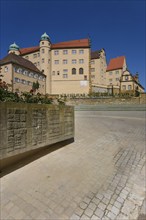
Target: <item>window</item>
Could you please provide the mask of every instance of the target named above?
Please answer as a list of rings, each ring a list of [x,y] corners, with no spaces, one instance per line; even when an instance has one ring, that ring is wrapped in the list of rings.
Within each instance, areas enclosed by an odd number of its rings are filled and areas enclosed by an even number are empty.
[[[91,75],[91,78],[94,79],[95,79],[95,75]]]
[[[33,54],[33,58],[36,58],[37,56],[37,54]]]
[[[34,65],[37,66],[37,63],[35,61]]]
[[[72,62],[72,64],[76,64],[76,59],[73,59]]]
[[[79,63],[82,64],[84,63],[84,59],[79,59]]]
[[[14,81],[18,83],[20,82],[20,79],[18,78],[14,78]]]
[[[42,42],[42,45],[44,45],[44,42]]]
[[[28,71],[26,70],[24,70],[23,73],[23,75],[28,75]]]
[[[63,50],[63,54],[68,54],[68,50]]]
[[[54,55],[59,55],[59,51],[57,50],[55,50],[54,53]]]
[[[128,81],[128,76],[125,76],[125,80]]]
[[[36,74],[35,73],[34,78],[38,78],[38,74]]]
[[[57,71],[57,75],[60,75],[60,71]]]
[[[132,86],[131,88],[131,85],[128,85],[128,90],[131,90]]]
[[[48,63],[50,63],[50,59],[48,59]]]
[[[43,64],[45,61],[43,57],[42,62]]]
[[[112,79],[109,79],[109,82],[112,82]]]
[[[112,72],[109,72],[109,75],[112,75]]]
[[[91,68],[91,72],[95,72],[95,68]]]
[[[95,64],[95,61],[93,60],[91,60],[91,64]]]
[[[38,53],[38,57],[40,57],[40,53]]]
[[[22,84],[26,84],[26,80],[23,79],[21,80]]]
[[[68,63],[66,59],[64,61],[63,59],[63,64],[67,64]]]
[[[31,71],[29,74],[29,77],[33,77],[34,75]]]
[[[119,71],[114,72],[117,74],[119,74]]]
[[[8,67],[6,66],[5,65],[4,72],[8,72]]]
[[[54,62],[55,64],[59,64],[59,60],[55,60]]]
[[[67,73],[68,71],[68,69],[63,69],[63,73]]]
[[[119,81],[119,78],[116,78],[116,81]]]
[[[22,73],[22,69],[20,68],[18,68],[17,72],[20,73]]]
[[[79,50],[79,54],[84,54],[84,50]]]
[[[27,56],[24,58],[29,60],[29,57]]]
[[[76,50],[72,50],[72,54],[76,54]]]
[[[18,68],[16,67],[14,67],[14,71],[17,72],[18,70]]]
[[[52,75],[55,75],[55,71],[52,71]]]
[[[126,85],[122,85],[122,90],[126,90]]]
[[[83,68],[80,68],[79,70],[79,74],[83,74]]]
[[[42,53],[46,52],[44,51],[46,50],[42,49]]]
[[[76,73],[76,69],[74,68],[72,68],[72,74],[75,75]]]
[[[87,80],[87,76],[85,74],[84,76],[84,80]]]
[[[40,62],[38,62],[37,64],[39,67],[40,63]]]
[[[39,76],[39,80],[42,80],[44,78],[41,76]]]
[[[68,78],[68,74],[63,74],[63,78]]]

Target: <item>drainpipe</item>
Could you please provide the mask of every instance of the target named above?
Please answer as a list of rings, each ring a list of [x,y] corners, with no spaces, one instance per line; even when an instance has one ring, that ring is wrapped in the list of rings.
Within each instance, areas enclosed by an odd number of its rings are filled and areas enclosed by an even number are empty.
[[[12,92],[14,92],[14,72],[13,63],[12,66]]]
[[[89,94],[93,93],[92,92],[92,88],[91,77],[91,41],[89,37],[89,47],[90,45],[89,54]]]

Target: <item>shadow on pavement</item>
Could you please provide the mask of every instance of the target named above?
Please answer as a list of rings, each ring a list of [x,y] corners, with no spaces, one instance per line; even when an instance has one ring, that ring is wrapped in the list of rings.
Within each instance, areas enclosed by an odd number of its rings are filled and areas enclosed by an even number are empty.
[[[32,150],[28,152],[11,157],[4,159],[0,161],[0,178],[18,169],[19,169],[24,166],[40,158],[61,148],[66,146],[67,145],[74,142],[74,138],[71,138],[71,139],[64,141],[51,145],[43,147],[39,149]]]

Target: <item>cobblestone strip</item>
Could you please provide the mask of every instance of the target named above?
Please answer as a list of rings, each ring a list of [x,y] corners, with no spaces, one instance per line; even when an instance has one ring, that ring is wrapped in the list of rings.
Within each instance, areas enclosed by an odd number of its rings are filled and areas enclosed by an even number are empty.
[[[116,169],[112,176],[109,177],[104,185],[95,195],[95,193],[90,196],[85,197],[71,218],[73,220],[78,219],[82,219],[109,220],[119,219],[122,220],[137,219],[141,207],[144,199],[144,191],[137,186],[135,180],[140,177],[140,171],[144,168],[145,160],[145,155],[144,151],[138,152],[134,149],[120,149],[118,153],[114,156],[115,165]],[[144,185],[144,180],[143,183]]]

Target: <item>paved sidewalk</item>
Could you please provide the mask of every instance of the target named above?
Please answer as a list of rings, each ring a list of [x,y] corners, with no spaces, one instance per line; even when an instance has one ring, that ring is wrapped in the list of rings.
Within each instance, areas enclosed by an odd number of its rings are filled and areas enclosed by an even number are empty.
[[[146,186],[145,183],[145,163],[146,159],[145,142],[145,112],[122,112],[118,111],[104,112],[97,111],[91,112],[81,111],[75,113],[76,119],[76,129],[75,142],[44,156],[33,162],[1,178],[1,219],[4,220],[14,219],[31,220],[37,219],[42,220],[44,219],[49,220],[67,219],[76,220],[81,219],[106,220],[110,219],[125,220],[132,220],[137,219],[140,214],[144,214],[143,204],[145,197]]]

